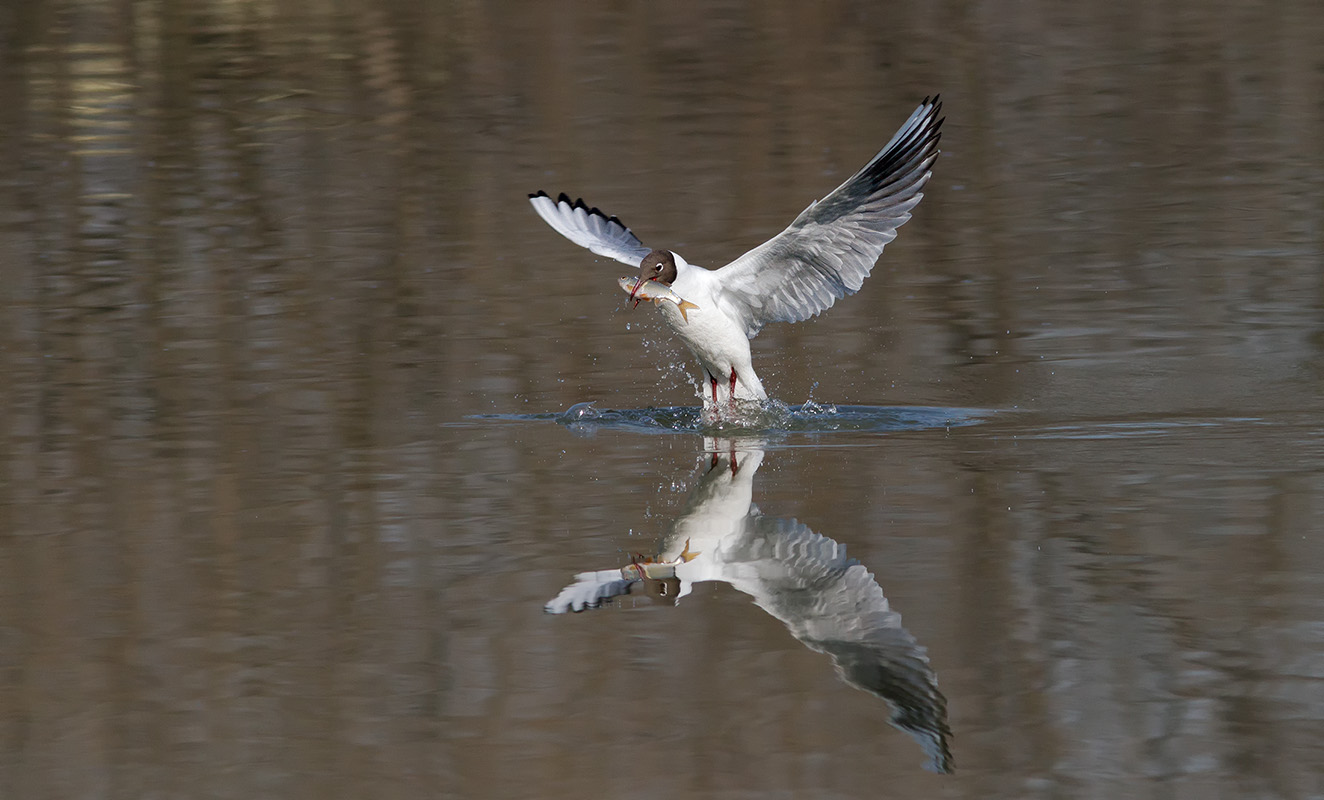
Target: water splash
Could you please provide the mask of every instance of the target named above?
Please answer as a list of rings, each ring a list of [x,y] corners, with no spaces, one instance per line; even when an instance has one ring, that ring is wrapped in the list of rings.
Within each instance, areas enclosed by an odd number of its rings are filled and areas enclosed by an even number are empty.
[[[470,418],[530,422],[555,421],[578,434],[591,435],[600,430],[615,430],[657,434],[682,434],[712,436],[763,436],[774,434],[883,433],[959,427],[979,424],[997,413],[991,410],[966,408],[842,405],[810,401],[793,406],[775,400],[763,401],[738,401],[735,409],[718,419],[698,407],[651,407],[640,409],[598,409],[595,401],[575,404],[563,412],[532,414],[485,414]]]

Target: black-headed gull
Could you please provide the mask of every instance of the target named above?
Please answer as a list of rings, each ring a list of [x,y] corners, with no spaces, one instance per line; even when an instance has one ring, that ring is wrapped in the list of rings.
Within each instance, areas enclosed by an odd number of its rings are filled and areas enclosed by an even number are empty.
[[[595,253],[639,268],[634,291],[649,281],[660,281],[695,307],[683,316],[675,303],[658,303],[664,319],[699,361],[712,396],[704,395],[705,405],[716,406],[723,400],[763,400],[767,395],[752,366],[750,340],[769,322],[798,322],[819,314],[840,298],[858,292],[882,252],[919,201],[938,153],[941,102],[926,98],[891,139],[862,169],[821,200],[810,204],[783,232],[717,270],[692,265],[672,250],[647,248],[621,221],[562,193],[556,201],[542,191],[529,196],[535,211],[559,233]]]

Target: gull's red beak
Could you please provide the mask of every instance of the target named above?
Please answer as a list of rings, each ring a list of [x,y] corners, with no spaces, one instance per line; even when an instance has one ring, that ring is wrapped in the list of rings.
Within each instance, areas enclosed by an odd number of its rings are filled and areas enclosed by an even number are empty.
[[[641,298],[636,298],[636,294],[642,286],[648,279],[641,275],[639,279],[636,282],[630,294],[629,298],[633,303],[633,307],[637,308],[637,306],[641,300]]]

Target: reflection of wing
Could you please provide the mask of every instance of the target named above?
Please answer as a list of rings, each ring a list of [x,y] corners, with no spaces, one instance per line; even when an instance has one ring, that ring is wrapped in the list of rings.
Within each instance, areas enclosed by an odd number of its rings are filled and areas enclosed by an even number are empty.
[[[605,601],[618,596],[630,593],[632,584],[639,581],[624,578],[620,569],[610,569],[576,574],[574,583],[566,587],[552,600],[545,604],[544,609],[549,613],[560,614],[569,611],[580,612],[589,608],[597,608]]]
[[[750,516],[743,536],[729,540],[716,555],[724,579],[753,597],[758,605],[784,623],[793,635],[811,649],[830,655],[842,677],[849,683],[882,698],[895,708],[890,721],[914,737],[930,757],[930,768],[945,773],[952,769],[945,699],[940,691],[923,647],[902,627],[900,615],[891,609],[879,585],[863,565],[847,556],[845,547],[794,520],[765,517],[757,513]]]
[[[902,627],[900,615],[892,610],[878,583],[862,564],[848,557],[844,546],[791,519],[765,518],[752,502],[753,480],[765,453],[756,446],[737,448],[734,443],[706,444],[704,458],[710,465],[672,525],[657,561],[650,562],[675,582],[664,594],[682,598],[699,581],[725,581],[752,597],[757,605],[784,623],[796,638],[811,649],[830,655],[845,682],[884,699],[892,706],[891,722],[915,738],[930,758],[929,767],[940,772],[952,771],[946,705],[923,647]],[[635,583],[620,569],[582,573],[544,608],[554,614],[593,608],[612,597],[629,593]]]

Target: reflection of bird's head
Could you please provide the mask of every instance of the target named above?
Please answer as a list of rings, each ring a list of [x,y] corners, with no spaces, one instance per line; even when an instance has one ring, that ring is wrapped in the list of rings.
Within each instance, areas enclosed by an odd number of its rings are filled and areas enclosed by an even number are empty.
[[[673,604],[678,601],[681,591],[681,580],[674,576],[666,578],[646,581],[648,593],[654,597],[669,601]]]

